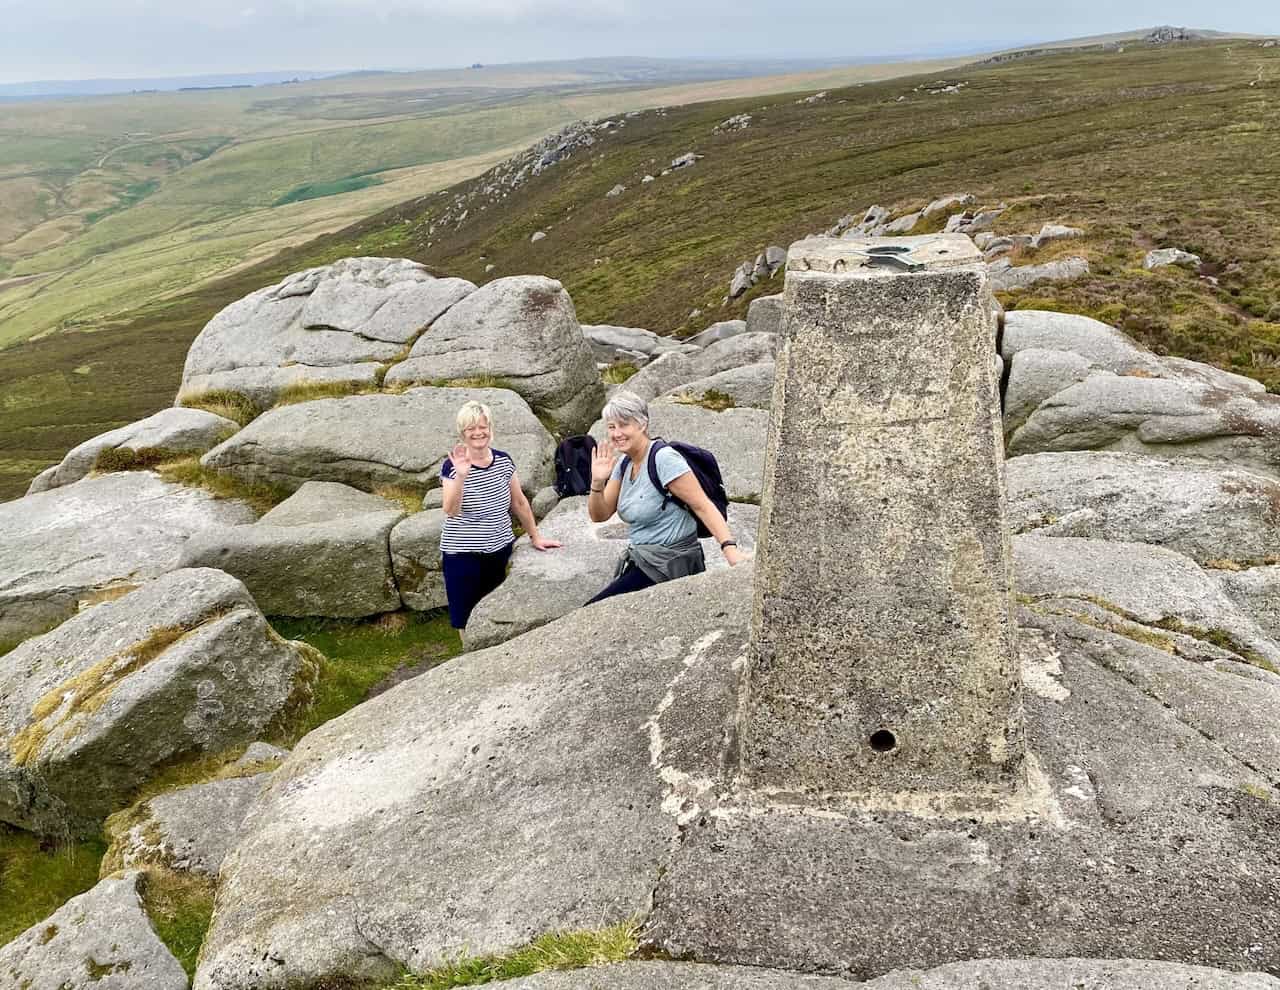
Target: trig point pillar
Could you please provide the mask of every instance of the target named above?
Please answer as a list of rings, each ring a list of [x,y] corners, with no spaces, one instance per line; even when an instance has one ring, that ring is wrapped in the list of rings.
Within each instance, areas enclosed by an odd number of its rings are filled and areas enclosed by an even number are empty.
[[[964,234],[854,240],[815,238],[792,245],[787,262],[784,323],[775,384],[756,567],[749,682],[741,736],[743,781],[748,787],[825,793],[999,795],[1014,788],[1022,761],[1021,708],[1011,603],[1011,559],[1004,504],[1003,461],[992,300],[980,254]]]

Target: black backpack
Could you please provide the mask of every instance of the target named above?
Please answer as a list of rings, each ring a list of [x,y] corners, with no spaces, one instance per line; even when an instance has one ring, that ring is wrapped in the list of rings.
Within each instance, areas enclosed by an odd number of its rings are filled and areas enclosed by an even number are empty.
[[[669,443],[661,438],[654,438],[651,442],[647,458],[647,468],[650,481],[654,488],[664,493],[664,511],[668,502],[674,501],[689,509],[682,501],[663,487],[657,471],[656,456],[661,447],[669,447],[683,456],[702,489],[714,506],[727,521],[729,500],[717,460],[710,451],[694,445],[678,441]],[[700,519],[692,513],[696,521],[698,538],[707,538],[712,535]],[[623,472],[627,470],[629,458],[623,457]]]
[[[575,496],[588,494],[590,490],[592,470],[592,456],[597,443],[590,435],[567,436],[558,444],[555,455],[555,489],[561,497]]]

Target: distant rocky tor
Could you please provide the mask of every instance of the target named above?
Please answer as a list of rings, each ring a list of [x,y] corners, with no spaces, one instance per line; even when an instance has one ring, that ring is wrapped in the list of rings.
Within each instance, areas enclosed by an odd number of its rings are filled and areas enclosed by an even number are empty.
[[[1280,732],[1280,400],[1246,377],[1147,351],[1120,331],[1082,316],[1018,310],[1006,314],[1000,344],[1008,512],[1015,559],[1027,731],[1048,812],[1036,819],[972,820],[961,833],[891,812],[869,821],[837,808],[816,816],[734,792],[737,719],[754,579],[751,563],[729,570],[708,544],[709,573],[582,610],[608,578],[626,537],[621,523],[589,524],[580,498],[560,500],[549,487],[557,435],[601,431],[602,371],[636,370],[623,385],[650,400],[655,433],[712,448],[724,469],[732,528],[748,552],[756,539],[785,297],[755,296],[744,321],[724,321],[683,342],[637,328],[580,325],[564,288],[541,275],[498,279],[480,288],[401,259],[353,258],[284,278],[219,312],[193,344],[174,408],[82,444],[0,513],[0,710],[0,822],[52,835],[93,835],[108,818],[112,870],[154,865],[217,881],[217,906],[193,985],[200,990],[381,986],[465,954],[507,953],[543,934],[635,920],[652,960],[515,981],[533,988],[977,987],[1280,988],[1280,853]],[[320,656],[272,631],[265,615],[352,617],[441,606],[439,473],[459,404],[474,396],[494,408],[497,446],[510,452],[546,533],[566,546],[541,554],[520,537],[506,584],[477,608],[460,657],[385,692],[307,735],[290,754],[253,748],[241,773],[130,802],[171,762],[246,746],[307,705]],[[137,902],[137,873],[115,873],[0,951],[0,984],[56,974],[74,988],[93,958],[103,987],[184,987]],[[881,208],[841,219],[832,233],[908,232],[922,223],[968,232],[994,265],[1081,234],[1063,224],[1001,240],[973,198],[955,193],[900,218]],[[502,180],[506,190],[593,140],[590,128],[545,143]],[[758,286],[777,258],[750,265]],[[1073,919],[1095,919],[1085,940]]]

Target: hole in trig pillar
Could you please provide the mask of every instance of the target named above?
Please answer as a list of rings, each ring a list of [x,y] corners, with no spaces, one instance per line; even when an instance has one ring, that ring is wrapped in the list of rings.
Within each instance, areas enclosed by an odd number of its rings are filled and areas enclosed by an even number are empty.
[[[891,731],[887,729],[879,729],[870,736],[869,743],[874,752],[881,753],[888,753],[896,749],[898,744],[895,734]]]

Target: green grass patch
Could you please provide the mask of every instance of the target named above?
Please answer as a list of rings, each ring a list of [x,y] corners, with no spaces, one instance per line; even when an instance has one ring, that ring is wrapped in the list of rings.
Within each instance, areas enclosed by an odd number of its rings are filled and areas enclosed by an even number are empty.
[[[106,851],[106,843],[100,839],[69,843],[56,843],[0,824],[0,945],[6,944],[32,926],[45,919],[71,898],[90,889],[98,880],[100,863]]]
[[[328,398],[341,398],[359,394],[366,394],[378,391],[375,386],[353,382],[304,382],[288,386],[280,391],[273,408]]]
[[[86,223],[92,224],[111,214],[128,209],[158,190],[160,186],[160,180],[151,179],[125,186],[117,195],[117,202],[112,206],[85,214]]]
[[[388,485],[374,488],[373,494],[399,504],[407,514],[412,515],[422,511],[424,500],[424,493],[406,487]]]
[[[345,712],[367,698],[370,689],[401,668],[428,669],[462,652],[461,639],[443,611],[424,613],[404,611],[362,620],[274,617],[270,621],[278,633],[288,639],[304,641],[324,654],[311,704],[271,741],[289,748],[306,733]]]
[[[700,396],[689,394],[681,395],[674,398],[677,403],[688,405],[696,405],[711,411],[723,411],[736,407],[736,402],[732,396],[727,393],[713,388],[708,388]]]
[[[616,361],[601,371],[602,381],[606,384],[622,384],[638,372],[637,366],[633,363],[625,361]]]
[[[272,205],[276,207],[303,201],[348,193],[380,184],[382,180],[373,176],[364,175],[349,177],[329,182],[309,183],[296,187],[275,201]]]
[[[632,957],[638,949],[639,924],[631,921],[594,931],[563,932],[547,934],[508,955],[475,957],[463,956],[420,976],[405,976],[389,990],[449,990],[453,988],[479,985],[518,978],[549,970],[579,969],[622,962]]]
[[[507,378],[491,375],[479,375],[475,376],[452,379],[436,379],[428,383],[433,387],[474,389],[489,388],[515,391],[512,383]]]
[[[179,404],[184,407],[200,409],[228,419],[244,427],[254,420],[261,412],[257,405],[246,396],[231,390],[220,389],[205,391],[182,397]]]
[[[95,459],[93,471],[103,473],[122,471],[151,470],[163,464],[190,456],[188,452],[177,452],[163,448],[154,447],[133,449],[122,447],[103,449]]]
[[[245,502],[257,511],[264,514],[284,500],[292,493],[287,489],[263,482],[244,482],[227,474],[209,469],[200,464],[200,458],[192,456],[160,464],[156,471],[167,481],[207,491],[216,498],[235,499]]]
[[[1251,665],[1272,673],[1280,673],[1273,663],[1251,648],[1241,643],[1227,631],[1220,628],[1207,629],[1192,625],[1174,617],[1167,617],[1154,624],[1159,628],[1189,636],[1236,655]]]
[[[199,952],[212,920],[214,901],[214,880],[154,867],[147,870],[142,889],[143,906],[158,936],[183,967],[189,978],[193,978]]]

